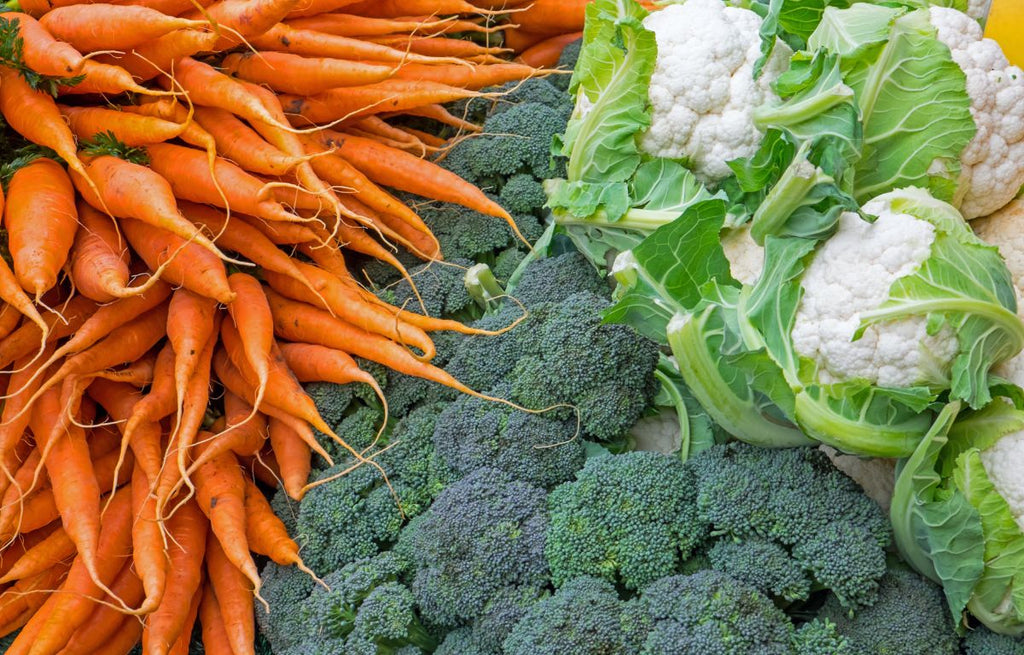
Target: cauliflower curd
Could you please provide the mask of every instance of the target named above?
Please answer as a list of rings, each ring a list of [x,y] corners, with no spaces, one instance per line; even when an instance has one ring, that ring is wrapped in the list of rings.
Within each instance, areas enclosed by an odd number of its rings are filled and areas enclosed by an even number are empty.
[[[766,100],[777,98],[770,88],[771,82],[787,67],[792,51],[779,41],[758,80],[753,79],[753,67],[761,53],[760,28],[762,19],[750,10],[723,5],[722,0],[688,0],[685,4],[668,6],[647,16],[642,24],[656,35],[658,54],[648,91],[652,107],[651,125],[640,141],[641,150],[652,156],[686,160],[701,181],[712,185],[730,175],[728,160],[754,155],[764,134],[753,124],[752,112]]]

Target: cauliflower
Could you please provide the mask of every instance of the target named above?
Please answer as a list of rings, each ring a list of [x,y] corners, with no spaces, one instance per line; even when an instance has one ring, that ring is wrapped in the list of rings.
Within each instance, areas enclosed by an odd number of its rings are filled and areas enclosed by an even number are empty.
[[[874,223],[865,222],[855,213],[846,212],[841,216],[837,233],[821,246],[803,276],[802,284],[804,292],[791,333],[796,352],[817,362],[819,380],[825,384],[860,378],[882,386],[912,386],[921,382],[940,382],[948,377],[948,366],[958,350],[957,338],[947,326],[935,334],[929,334],[927,316],[914,316],[869,326],[858,340],[852,340],[860,325],[862,312],[874,309],[887,300],[894,282],[916,271],[929,256],[937,229],[930,223],[908,214],[893,211],[886,197],[882,195],[863,206],[865,212],[879,215]]]
[[[937,38],[949,48],[953,59],[966,75],[971,114],[977,126],[977,133],[961,155],[960,210],[966,218],[971,219],[991,214],[1012,200],[1024,184],[1024,73],[1019,67],[1010,65],[998,44],[993,40],[983,38],[983,30],[976,19],[950,8],[933,7],[929,9],[931,23],[937,31]]]
[[[754,108],[775,96],[769,85],[787,66],[792,51],[779,41],[758,80],[753,78],[753,67],[761,53],[760,17],[750,10],[727,6],[720,0],[688,0],[685,4],[668,6],[647,16],[642,25],[654,33],[658,50],[655,68],[651,76],[648,92],[652,107],[651,125],[640,141],[641,149],[652,156],[686,160],[703,183],[714,184],[731,174],[727,162],[733,159],[753,156],[764,134],[754,125],[752,115]]]
[[[660,452],[666,454],[677,453],[681,447],[681,438],[679,417],[675,412],[666,408],[655,415],[642,418],[631,428],[629,434],[633,441],[635,450]]]
[[[975,220],[971,224],[977,235],[985,241],[997,247],[1006,264],[1014,283],[1018,300],[1018,315],[1024,313],[1024,252],[1024,230],[1021,229],[1024,224],[1024,199],[1017,199],[991,215]],[[1024,356],[1019,355],[1000,364],[994,369],[995,373],[1012,381],[1019,386],[1024,386]]]
[[[755,242],[751,235],[749,223],[740,227],[724,229],[721,235],[721,241],[725,256],[729,262],[731,276],[743,284],[752,286],[759,277],[764,264],[764,249]]]

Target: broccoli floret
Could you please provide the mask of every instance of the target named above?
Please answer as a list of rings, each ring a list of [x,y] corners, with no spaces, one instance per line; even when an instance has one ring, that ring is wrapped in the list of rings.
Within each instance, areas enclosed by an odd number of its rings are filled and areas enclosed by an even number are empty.
[[[829,596],[818,615],[835,623],[839,633],[849,639],[852,655],[882,655],[890,653],[918,653],[932,655],[956,655],[959,651],[959,642],[941,589],[901,564],[894,562],[879,583],[878,597],[874,604],[852,612],[833,595]]]
[[[568,582],[552,596],[533,605],[515,626],[504,642],[503,651],[505,655],[627,655],[638,652],[638,646],[644,633],[644,622],[636,620],[642,617],[635,609],[635,605],[621,601],[612,585],[601,579],[590,577],[580,577]]]
[[[547,596],[547,591],[534,587],[507,587],[492,595],[471,626],[471,638],[474,648],[483,652],[498,654],[502,653],[502,644],[515,626],[539,600]]]
[[[423,206],[418,212],[437,239],[446,259],[461,259],[477,261],[493,252],[520,243],[506,221],[499,217],[490,216],[452,203],[434,203]],[[532,209],[521,211],[500,203],[514,215],[515,222],[526,238],[534,240],[541,234],[542,228]],[[424,202],[420,197],[408,195],[410,204],[418,205]]]
[[[411,586],[424,617],[438,625],[453,626],[467,623],[479,615],[490,596],[506,586],[543,586],[549,578],[544,555],[544,539],[547,526],[544,490],[510,478],[502,472],[492,469],[480,469],[441,492],[428,511],[412,520],[403,531],[396,549],[411,562],[415,569]]]
[[[499,114],[517,105],[527,103],[540,103],[560,112],[568,118],[573,111],[574,103],[573,99],[564,89],[553,84],[552,80],[564,77],[568,79],[567,75],[558,75],[547,78],[533,78],[520,82],[510,82],[494,89],[494,92],[503,94],[494,102],[489,115]]]
[[[805,573],[802,564],[792,557],[784,547],[774,542],[756,538],[738,541],[726,538],[718,540],[707,552],[711,568],[748,583],[752,585],[764,594],[781,598],[786,601],[804,600],[809,597],[811,590],[811,581]]]
[[[399,582],[387,582],[374,588],[362,601],[354,618],[353,629],[348,638],[348,652],[354,655],[364,652],[368,655],[391,655],[408,646],[432,652],[438,642],[420,622],[415,611],[415,600],[409,589]]]
[[[352,447],[361,451],[372,444],[380,429],[382,420],[382,413],[376,408],[365,405],[354,403],[349,412],[333,427],[336,434]],[[319,442],[336,463],[345,460],[350,456],[349,451],[333,439],[315,430]],[[326,462],[320,457],[313,459],[319,468],[326,468]]]
[[[513,105],[502,111],[490,115],[484,123],[482,134],[461,142],[449,150],[445,167],[487,191],[498,192],[508,178],[518,173],[527,173],[537,178],[544,179],[563,176],[565,163],[552,161],[550,150],[553,137],[564,132],[568,119],[568,113],[537,102],[527,102]]]
[[[473,302],[466,291],[463,280],[464,270],[475,263],[467,259],[454,258],[446,262],[431,262],[417,266],[408,269],[423,302],[422,308],[408,281],[404,280],[399,281],[389,288],[390,297],[381,296],[392,304],[412,312],[422,313],[424,306],[428,315],[436,317],[458,315],[474,306]]]
[[[793,628],[787,616],[768,598],[749,585],[717,571],[706,570],[688,576],[678,575],[659,579],[643,589],[640,600],[642,606],[654,623],[641,652],[645,655],[691,655],[695,653],[712,653],[719,655],[790,655]]]
[[[583,466],[585,455],[582,443],[575,438],[575,422],[548,418],[541,414],[529,414],[496,402],[464,395],[446,407],[438,418],[433,435],[436,452],[452,469],[463,475],[486,466],[502,470],[516,479],[547,488],[571,479],[576,471]],[[498,397],[510,396],[508,384],[501,384],[489,392]]]
[[[698,521],[693,499],[694,475],[676,458],[658,453],[637,451],[621,455],[609,455],[590,458],[574,480],[556,487],[549,496],[550,525],[546,553],[555,585],[560,586],[581,575],[590,575],[621,583],[629,589],[637,589],[661,577],[672,574],[705,535],[704,526]]]
[[[526,255],[527,254],[515,247],[509,247],[499,252],[494,259],[494,263],[491,265],[492,271],[499,283],[504,285],[519,266]]]
[[[434,652],[434,655],[499,655],[497,651],[482,650],[478,648],[474,642],[472,631],[468,628],[461,628],[448,633],[443,641]]]
[[[963,641],[965,655],[1024,655],[1024,637],[1013,637],[995,633],[983,626],[979,626],[974,629],[968,631]]]
[[[376,458],[388,474],[399,500],[400,506],[407,519],[422,513],[444,488],[456,481],[458,475],[436,454],[432,438],[437,418],[444,404],[433,404],[413,409],[396,424],[387,438],[387,449]]]
[[[541,210],[547,201],[547,196],[540,182],[530,174],[518,174],[509,178],[501,190],[499,196],[500,203],[512,214],[535,214]]]
[[[328,425],[337,431],[338,426],[345,415],[354,396],[356,384],[338,384],[326,382],[312,382],[304,386],[305,391],[315,403],[321,416]]]
[[[572,71],[575,67],[580,54],[583,39],[579,39],[569,44],[563,49],[556,68]],[[567,91],[571,80],[571,75],[555,75],[550,78],[552,84],[562,90]]]
[[[272,608],[272,612],[256,611],[256,618],[260,631],[272,645],[276,653],[303,642],[304,634],[295,628],[302,623],[301,609],[312,592],[315,584],[311,577],[293,566],[281,566],[269,561],[261,572],[261,593]]]
[[[378,470],[370,465],[363,465],[329,482],[313,488],[307,492],[300,504],[295,538],[303,548],[303,556],[307,565],[315,571],[330,571],[350,562],[377,554],[381,548],[396,540],[403,521],[398,506]],[[314,476],[318,479],[340,473],[350,466],[350,461],[345,461]]]
[[[528,306],[544,303],[561,302],[575,293],[586,291],[603,298],[610,298],[610,288],[608,284],[583,255],[574,251],[555,256],[537,259],[527,267],[513,293],[515,297]]]
[[[793,638],[793,647],[794,655],[853,655],[853,651],[848,639],[838,633],[837,625],[828,620],[815,619],[804,624],[795,631]]]
[[[737,539],[758,538],[774,541],[790,549],[790,553],[814,579],[816,587],[831,588],[845,606],[854,607],[872,603],[878,581],[885,572],[885,549],[891,541],[891,526],[881,508],[863,493],[861,488],[832,464],[824,453],[814,448],[762,449],[742,442],[713,447],[694,456],[687,463],[698,479],[697,510],[702,520],[711,524],[713,533],[727,535]]]

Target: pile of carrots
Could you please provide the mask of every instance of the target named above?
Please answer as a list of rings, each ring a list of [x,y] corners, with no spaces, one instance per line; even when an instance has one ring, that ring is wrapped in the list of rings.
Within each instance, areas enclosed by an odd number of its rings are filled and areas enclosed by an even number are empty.
[[[5,121],[2,206],[4,259],[0,259],[0,589],[0,636],[21,630],[7,654],[123,655],[141,640],[145,655],[184,654],[197,619],[208,654],[251,654],[260,581],[252,553],[304,569],[298,548],[254,481],[281,486],[296,500],[307,490],[312,453],[331,459],[313,431],[319,430],[349,450],[354,466],[376,466],[373,449],[356,452],[325,424],[301,382],[375,383],[352,356],[474,393],[434,365],[431,331],[473,329],[388,305],[358,283],[345,264],[348,251],[383,260],[408,275],[394,253],[398,246],[429,262],[441,258],[437,241],[419,216],[382,186],[466,206],[513,223],[509,215],[477,188],[425,159],[446,143],[394,117],[424,117],[466,132],[479,129],[445,110],[442,103],[482,95],[478,89],[539,74],[534,65],[508,62],[507,51],[487,44],[490,35],[508,28],[516,14],[488,0],[371,0],[121,0],[115,5],[79,0],[21,0],[20,11],[0,12],[0,113]]]

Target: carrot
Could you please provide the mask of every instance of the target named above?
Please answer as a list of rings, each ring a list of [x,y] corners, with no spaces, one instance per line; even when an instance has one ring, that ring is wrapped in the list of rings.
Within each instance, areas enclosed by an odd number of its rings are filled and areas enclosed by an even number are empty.
[[[191,602],[186,620],[178,637],[168,651],[168,655],[189,655],[191,643],[191,639],[198,615],[199,605],[201,601],[203,588],[205,584],[195,591]]]
[[[17,25],[18,35],[22,43],[21,53],[23,62],[26,67],[41,75],[60,78],[73,77],[81,72],[83,57],[72,45],[58,40],[41,24],[29,15],[18,12],[2,12],[0,16],[0,23]]]
[[[18,581],[2,594],[0,594],[0,633],[5,635],[23,626],[50,597],[50,592],[59,586],[67,574],[70,565],[64,563],[60,563],[35,576]]]
[[[355,61],[327,58],[309,58],[285,52],[268,51],[257,53],[238,53],[227,55],[221,65],[225,71],[250,82],[267,85],[277,91],[301,95],[312,95],[337,87],[364,85],[382,81],[392,76],[394,69],[384,65]]]
[[[227,354],[222,350],[218,350],[213,356],[213,366],[219,380],[224,387],[247,402],[251,405],[254,399],[253,386],[237,369]],[[269,419],[275,419],[288,426],[307,447],[325,459],[332,466],[334,461],[317,441],[308,423],[283,410],[268,404],[262,408],[262,412],[267,415]]]
[[[480,397],[479,393],[468,388],[442,369],[420,361],[405,349],[391,341],[355,327],[307,304],[290,300],[268,289],[266,293],[274,318],[275,332],[280,337],[290,341],[318,344],[344,351],[356,356],[375,361],[401,373],[433,381],[474,396]]]
[[[284,422],[271,416],[268,422],[269,436],[275,458],[280,469],[280,476],[285,490],[289,497],[296,501],[300,501],[303,497],[311,469],[311,450],[309,446],[295,430]]]
[[[458,204],[485,214],[511,221],[509,214],[499,205],[487,197],[480,189],[453,173],[433,163],[394,149],[385,147],[370,140],[329,131],[324,131],[324,146],[337,148],[337,153],[375,182],[429,198]]]
[[[465,89],[478,90],[487,87],[523,80],[538,74],[536,69],[523,63],[497,63],[488,65],[479,65],[470,67],[457,65],[429,66],[414,64],[406,65],[395,74],[395,79],[402,80],[432,82]]]
[[[585,20],[585,9],[590,0],[534,0],[529,6],[515,15],[515,21],[521,29],[533,33],[551,35],[582,31]]]
[[[247,475],[272,490],[277,490],[280,486],[281,477],[280,470],[268,438],[259,454],[243,457],[239,457],[239,461]],[[307,460],[309,459],[307,450]]]
[[[27,624],[7,652],[11,655],[40,655],[58,652],[69,640],[77,627],[87,619],[93,607],[93,601],[104,592],[110,593],[108,585],[112,583],[124,565],[130,548],[130,532],[131,512],[130,491],[126,490],[115,494],[101,519],[98,510],[98,497],[95,518],[96,546],[103,557],[91,563],[80,543],[78,553],[61,588],[62,593],[53,594]],[[65,526],[69,519],[64,516]]]
[[[439,261],[443,259],[439,244],[432,232],[428,231],[422,231],[400,218],[385,212],[376,212],[368,208],[364,208],[374,220],[374,227],[379,229],[385,239],[396,242],[402,245],[417,257],[426,261]],[[345,197],[346,204],[359,203],[354,198]]]
[[[49,527],[23,535],[9,544],[0,554],[0,575],[6,576],[11,569],[18,565],[24,555],[51,536],[54,531],[58,530],[60,526],[49,526]]]
[[[285,525],[275,513],[264,495],[249,478],[245,478],[246,537],[252,550],[258,554],[266,556],[279,565],[284,566],[294,565],[300,570],[318,580],[311,570],[307,567],[300,557],[298,544],[288,535]]]
[[[174,70],[174,81],[188,93],[191,100],[194,104],[223,109],[249,121],[277,124],[276,120],[265,109],[245,88],[235,80],[212,67],[189,57],[184,57],[177,61]],[[285,129],[291,129],[286,125],[282,125]]]
[[[122,619],[118,627],[114,632],[112,637],[96,650],[92,655],[127,655],[136,646],[143,631],[143,626],[136,618],[128,616]]]
[[[284,175],[306,159],[292,157],[282,152],[261,138],[259,134],[229,112],[222,109],[201,107],[196,109],[196,120],[214,139],[219,153],[224,157],[234,162],[247,171],[254,173],[275,176]]]
[[[210,49],[217,51],[227,50],[244,42],[247,38],[257,36],[264,33],[278,23],[295,7],[300,0],[221,0],[206,8],[202,15],[199,11],[190,12],[189,17],[196,18],[208,18],[216,24],[215,28],[220,34],[220,38]]]
[[[171,16],[178,16],[199,6],[204,8],[213,4],[217,0],[117,0],[117,4],[125,6],[141,6],[157,10],[164,14]],[[59,2],[77,2],[77,0],[56,0]]]
[[[385,19],[342,13],[322,13],[317,16],[289,18],[287,24],[292,28],[319,32],[341,36],[357,37],[368,36],[381,36],[396,33],[411,32],[421,32],[435,28],[447,29],[454,22],[452,18],[440,18],[434,19],[424,16],[419,20]]]
[[[23,324],[0,342],[0,366],[5,367],[15,360],[37,351],[41,341],[49,343],[72,334],[81,327],[89,316],[97,310],[95,302],[83,296],[76,296],[59,308],[61,315],[49,314],[43,318],[43,331],[34,323]],[[0,274],[0,291],[3,287],[2,282],[3,276]],[[0,266],[0,272],[4,267]]]
[[[126,50],[145,43],[178,29],[201,28],[206,25],[206,21],[192,20],[166,15],[154,9],[113,4],[94,3],[73,5],[53,9],[40,19],[40,24],[56,38],[83,52],[90,52],[98,50]]]
[[[226,453],[208,462],[197,470],[195,476],[197,505],[209,519],[211,528],[229,561],[240,570],[253,586],[252,592],[258,597],[261,584],[257,568],[250,555],[245,534],[244,481],[235,456],[230,453]]]
[[[310,30],[294,29],[282,23],[276,25],[264,34],[250,39],[251,45],[263,51],[289,52],[297,55],[372,62],[405,63],[452,63],[457,64],[461,61],[453,58],[436,58],[416,54],[359,39],[322,33]]]
[[[58,109],[67,120],[75,136],[81,140],[93,140],[97,135],[110,132],[120,141],[130,146],[137,146],[166,141],[180,136],[186,125],[153,117],[136,115],[132,113],[99,107],[78,107],[58,105]]]
[[[561,54],[565,47],[584,36],[581,31],[577,31],[550,37],[524,50],[517,59],[526,65],[536,68],[553,68],[558,64]]]
[[[457,38],[448,38],[441,36],[403,34],[369,37],[371,41],[399,49],[406,49],[412,52],[435,57],[455,57],[478,63],[498,63],[505,61],[498,56],[509,51],[504,48],[482,45],[473,41]]]
[[[352,13],[372,17],[396,17],[422,15],[471,14],[486,15],[503,12],[486,10],[464,0],[365,0],[349,8]]]
[[[539,34],[527,31],[514,26],[504,31],[504,45],[516,52],[522,52],[550,37],[553,34]]]
[[[143,99],[142,104],[122,107],[122,111],[161,119],[170,122],[181,124],[184,128],[179,137],[183,142],[205,150],[208,156],[211,169],[216,158],[216,143],[212,136],[191,119],[189,110],[170,98],[149,98],[150,102]]]
[[[151,159],[151,167],[169,182],[177,198],[222,207],[230,206],[232,210],[274,221],[290,221],[301,222],[305,220],[286,211],[279,203],[267,200],[259,200],[264,185],[256,178],[246,173],[239,167],[223,159],[216,159],[213,176],[207,168],[204,156],[200,151],[176,145],[161,143],[146,147]],[[226,204],[219,189],[223,190],[227,198]]]
[[[151,79],[163,73],[169,73],[180,59],[197,53],[210,50],[219,39],[217,33],[187,29],[174,31],[136,47],[123,56],[118,58],[108,55],[99,55],[96,60],[106,64],[119,65],[136,78],[143,81]]]
[[[45,539],[26,551],[4,575],[0,578],[0,582],[5,583],[28,578],[35,576],[64,559],[69,558],[75,554],[75,546],[73,542],[64,530],[58,527]]]
[[[307,16],[312,16],[330,12],[355,3],[359,0],[301,0],[296,6],[288,15],[288,17]]]
[[[153,384],[156,355],[152,350],[141,358],[116,369],[94,373],[93,380],[102,379],[117,382],[123,382],[136,389],[140,389]]]
[[[76,186],[86,202],[119,218],[131,218],[147,223],[207,249],[219,257],[226,258],[220,250],[192,224],[181,216],[178,210],[172,186],[159,174],[142,165],[132,163],[113,156],[105,155],[88,158],[87,163],[88,177],[96,183],[99,193],[93,193],[80,177],[72,173]]]
[[[378,83],[354,87],[342,87],[311,96],[281,95],[281,101],[287,112],[299,116],[312,124],[323,124],[385,112],[399,111],[428,104],[444,103],[471,97],[479,97],[481,93],[436,82],[396,79],[390,79]]]
[[[33,329],[37,332],[36,339],[41,346],[47,342],[51,327],[50,323],[39,314],[31,300],[25,293],[14,274],[4,260],[0,258],[0,296],[5,302],[5,328],[11,324],[12,315],[19,317],[23,315],[29,318],[32,323],[31,326],[22,326],[27,330]],[[20,330],[8,331],[2,343],[7,343],[6,339]],[[58,315],[54,314],[52,320],[56,320]],[[4,350],[0,344],[0,351]]]
[[[99,303],[106,303],[115,299],[127,289],[130,275],[128,266],[131,255],[122,242],[113,221],[79,199],[77,210],[81,229],[77,230],[70,258],[70,275],[76,289],[79,293]]]
[[[95,94],[116,95],[127,92],[139,94],[143,97],[150,96],[167,96],[167,92],[147,88],[136,83],[129,71],[117,64],[117,60],[112,60],[106,63],[96,60],[105,59],[105,54],[84,62],[81,75],[84,79],[72,86],[59,86],[59,95],[74,95]]]
[[[219,607],[232,651],[235,655],[254,655],[255,630],[253,593],[244,573],[229,560],[214,531],[208,535],[206,551],[206,561],[207,575]],[[250,516],[246,513],[246,539],[250,531],[248,520]],[[244,482],[244,478],[239,474],[240,482]]]
[[[295,223],[276,221],[270,221],[256,217],[240,215],[239,220],[255,228],[269,240],[276,245],[291,245],[319,241],[317,235],[308,228]]]
[[[6,544],[11,538],[20,533],[24,517],[24,505],[31,500],[31,496],[37,492],[45,484],[45,477],[36,475],[42,462],[42,451],[38,448],[33,448],[27,455],[13,475],[9,485],[3,495],[3,502],[0,508],[0,541]],[[53,518],[47,517],[47,522]]]
[[[168,558],[166,586],[162,599],[153,611],[147,617],[142,636],[143,651],[149,655],[166,655],[174,642],[181,633],[188,618],[192,599],[202,580],[202,563],[204,558],[209,521],[193,499],[181,505],[175,513],[167,519],[165,525],[169,535],[166,550]]]
[[[162,527],[156,516],[156,498],[149,493],[151,487],[150,480],[140,465],[136,464],[132,477],[132,513],[135,519],[132,525],[133,562],[144,591],[138,611],[142,614],[148,614],[158,607],[164,594],[167,582],[169,561],[164,546]]]
[[[232,302],[234,296],[227,284],[224,265],[220,258],[194,243],[185,241],[171,233],[143,222],[130,219],[122,219],[120,224],[126,238],[135,252],[153,271],[166,263],[164,278],[173,284],[183,286],[197,293],[224,303]]]
[[[406,111],[405,114],[413,116],[419,116],[429,118],[446,125],[468,132],[479,132],[482,128],[474,123],[467,121],[452,114],[442,105],[427,105],[425,106],[411,109]]]
[[[73,134],[62,118],[52,97],[43,92],[32,89],[20,74],[13,69],[0,65],[0,112],[11,128],[31,142],[50,148],[73,170],[85,176],[85,167],[77,155],[77,146]]]
[[[95,607],[86,620],[78,627],[61,652],[61,655],[91,655],[105,643],[113,638],[123,616],[116,606],[109,604]],[[142,584],[132,568],[130,563],[126,563],[110,586],[114,597],[119,598],[132,607],[139,603],[143,596]],[[107,597],[107,603],[111,602],[111,597]]]
[[[21,319],[22,315],[14,305],[6,302],[0,308],[0,340],[11,334],[18,325]],[[1,215],[3,210],[0,210]]]
[[[127,425],[135,408],[147,397],[125,383],[96,379],[88,388],[89,395],[103,407],[114,421],[118,422],[123,435],[128,435],[130,446],[134,455],[134,459],[145,475],[155,479],[163,460],[163,450],[160,443],[161,433],[159,424],[154,421],[137,424],[130,432]]]
[[[400,343],[406,343],[421,350],[423,359],[430,360],[436,352],[434,345],[429,336],[418,328],[402,323],[385,310],[367,302],[332,275],[315,266],[297,262],[298,267],[314,286],[326,303],[322,302],[306,288],[291,279],[272,272],[265,273],[264,277],[273,289],[288,297],[314,305],[319,305],[330,311],[339,318],[361,329],[383,336]]]
[[[216,598],[214,594],[212,585],[206,584],[203,590],[203,596],[199,610],[199,618],[202,630],[202,640],[205,653],[212,655],[234,655],[230,643],[222,614]]]
[[[226,425],[221,431],[211,437],[210,441],[194,459],[186,473],[186,477],[191,476],[197,468],[223,453],[230,451],[241,457],[254,455],[260,451],[266,441],[267,435],[266,419],[258,412],[252,420],[248,420],[253,411],[250,405],[229,391],[225,391],[224,398]]]
[[[37,303],[43,294],[57,283],[58,273],[67,260],[78,224],[73,187],[67,173],[57,162],[47,158],[39,158],[16,171],[10,180],[4,214],[14,272],[23,289],[34,295]]]
[[[232,320],[222,325],[222,333],[227,325],[233,325],[241,343],[247,363],[252,369],[258,380],[253,407],[253,416],[259,408],[267,388],[270,374],[270,353],[273,342],[273,320],[260,281],[243,273],[234,273],[227,279],[236,295],[236,301],[227,306]]]

